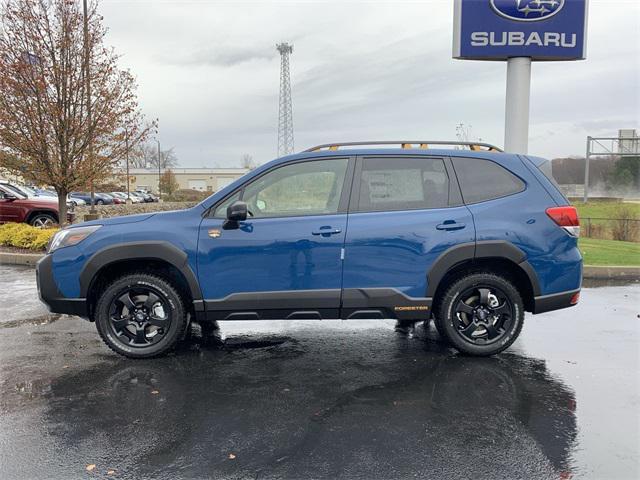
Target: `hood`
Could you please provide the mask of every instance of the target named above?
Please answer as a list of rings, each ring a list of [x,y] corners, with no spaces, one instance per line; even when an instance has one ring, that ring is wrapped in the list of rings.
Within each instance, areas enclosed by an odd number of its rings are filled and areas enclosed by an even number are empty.
[[[108,218],[100,219],[81,223],[72,225],[75,227],[77,226],[100,225],[106,226],[111,225],[117,225],[133,223],[140,222],[147,220],[157,214],[155,213],[146,213],[144,214],[139,214]]]
[[[28,197],[30,198],[14,200],[17,202],[23,203],[29,205],[30,208],[44,208],[52,210],[58,210],[58,203],[57,199],[48,199],[45,197]]]
[[[56,205],[58,204],[58,200],[56,197],[52,197],[46,196],[42,195],[44,196],[30,196],[29,199],[32,200],[40,202],[49,203],[53,203]]]

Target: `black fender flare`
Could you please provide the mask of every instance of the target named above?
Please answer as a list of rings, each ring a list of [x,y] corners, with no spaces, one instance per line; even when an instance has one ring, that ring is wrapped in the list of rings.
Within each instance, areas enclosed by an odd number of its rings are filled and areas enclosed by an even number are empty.
[[[499,258],[509,260],[521,268],[528,278],[531,284],[534,296],[540,295],[540,291],[539,284],[536,272],[526,259],[526,254],[516,246],[510,242],[503,240],[491,240],[466,243],[451,247],[440,254],[433,264],[427,276],[427,289],[426,296],[430,298],[434,296],[442,278],[454,267],[459,264],[466,261],[487,258]]]
[[[188,262],[188,254],[167,241],[140,241],[142,242],[121,243],[104,248],[95,253],[85,264],[79,276],[81,296],[86,298],[93,280],[98,272],[103,268],[114,263],[129,260],[157,260],[169,263],[180,271],[186,279],[193,301],[202,300],[202,294],[196,277]]]

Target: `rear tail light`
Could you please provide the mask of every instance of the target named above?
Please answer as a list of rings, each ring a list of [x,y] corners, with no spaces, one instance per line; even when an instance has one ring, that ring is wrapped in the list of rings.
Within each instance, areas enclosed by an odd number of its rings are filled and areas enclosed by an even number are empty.
[[[563,206],[561,207],[552,207],[547,209],[546,213],[557,225],[561,227],[571,235],[579,238],[580,230],[578,214],[576,208],[572,206]]]
[[[576,292],[571,298],[570,301],[570,305],[575,305],[579,302],[580,296],[580,292]]]

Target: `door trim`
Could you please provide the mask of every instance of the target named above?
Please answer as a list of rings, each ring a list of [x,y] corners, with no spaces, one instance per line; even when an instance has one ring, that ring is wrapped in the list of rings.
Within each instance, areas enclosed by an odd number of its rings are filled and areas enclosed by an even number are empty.
[[[220,299],[204,300],[207,320],[230,320],[309,319],[313,320],[330,319],[380,319],[384,318],[421,320],[428,319],[431,314],[432,298],[420,297],[410,297],[394,288],[355,288],[342,290],[342,303],[337,306],[336,301],[340,294],[340,289],[327,289],[261,292],[245,292],[232,294]]]

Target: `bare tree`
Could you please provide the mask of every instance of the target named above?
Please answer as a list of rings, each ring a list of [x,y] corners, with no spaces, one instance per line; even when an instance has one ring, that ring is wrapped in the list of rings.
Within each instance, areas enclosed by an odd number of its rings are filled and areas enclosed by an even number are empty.
[[[118,69],[118,55],[104,44],[106,30],[97,11],[98,0],[90,1],[87,18],[88,76],[85,76],[85,65],[82,5],[76,0],[3,0],[0,4],[0,121],[0,166],[19,174],[29,181],[53,186],[58,194],[60,223],[66,220],[66,197],[69,192],[108,177],[126,150],[125,128],[128,132],[128,146],[136,145],[145,139],[154,125],[145,123],[137,102],[136,83],[130,72]],[[91,115],[86,114],[88,102],[91,106]]]
[[[245,153],[241,158],[241,167],[250,170],[256,169],[257,165],[254,161],[252,156],[249,154]]]
[[[134,168],[158,168],[158,155],[156,143],[143,143],[131,152],[130,165]],[[160,151],[161,165],[159,166],[163,169],[176,167],[179,161],[173,147],[168,149]]]

